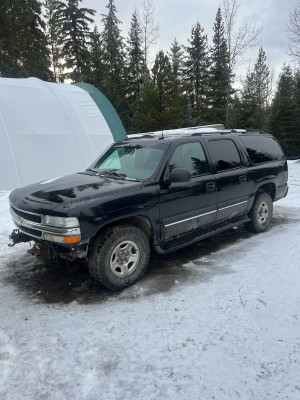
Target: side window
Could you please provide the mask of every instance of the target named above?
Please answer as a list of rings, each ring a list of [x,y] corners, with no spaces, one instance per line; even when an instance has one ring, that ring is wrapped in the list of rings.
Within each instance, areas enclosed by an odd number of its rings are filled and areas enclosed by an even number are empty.
[[[259,135],[261,136],[245,136],[239,137],[244,145],[251,160],[253,164],[257,164],[270,161],[277,160],[283,160],[284,156],[282,151],[276,140],[269,136]]]
[[[227,139],[222,139],[220,140],[210,140],[208,143],[209,151],[213,161],[216,167],[217,172],[219,172],[237,168],[242,166],[242,162],[239,153],[235,144],[233,140]]]
[[[208,172],[208,168],[206,158],[202,147],[199,142],[190,142],[192,143],[187,143],[179,145],[175,150],[173,154],[169,165],[170,169],[179,168],[185,168],[189,170],[192,176],[197,176],[209,173]]]

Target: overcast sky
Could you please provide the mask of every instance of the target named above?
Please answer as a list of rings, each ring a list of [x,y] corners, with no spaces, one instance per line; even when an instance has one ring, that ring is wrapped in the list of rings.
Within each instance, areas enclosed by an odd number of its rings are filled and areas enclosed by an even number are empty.
[[[286,28],[286,23],[288,20],[290,8],[295,4],[296,0],[237,0],[240,6],[238,12],[237,26],[241,24],[244,19],[263,28],[262,34],[260,38],[260,44],[248,53],[246,59],[252,58],[252,63],[255,63],[260,45],[262,46],[266,53],[271,69],[273,69],[276,75],[279,73],[283,63],[289,61],[287,51],[288,42]],[[173,40],[176,37],[179,43],[186,45],[191,32],[191,28],[198,20],[208,37],[209,43],[211,43],[215,18],[218,7],[222,4],[222,0],[154,0],[155,10],[155,20],[159,24],[160,34],[157,44],[153,47],[152,51],[153,59],[158,50],[163,50],[168,51]],[[127,37],[128,30],[130,26],[131,15],[135,7],[139,7],[142,3],[142,0],[116,0],[115,2],[118,12],[117,17],[123,22],[121,27],[123,36]],[[97,13],[95,20],[100,31],[102,30],[101,14],[107,14],[107,8],[108,0],[83,0],[81,7],[87,7],[95,9]],[[247,69],[249,63],[246,62],[243,67],[239,67],[238,74],[243,74]]]

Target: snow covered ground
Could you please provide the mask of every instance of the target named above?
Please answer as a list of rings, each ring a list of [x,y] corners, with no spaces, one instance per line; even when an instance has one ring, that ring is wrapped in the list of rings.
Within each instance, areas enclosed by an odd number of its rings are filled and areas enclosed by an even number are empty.
[[[0,193],[0,398],[6,400],[77,399],[106,400],[129,399],[200,399],[253,399],[257,400],[300,399],[300,162],[289,162],[289,193],[287,198],[275,203],[273,223],[269,231],[258,235],[248,233],[244,228],[234,229],[170,255],[162,257],[154,257],[146,274],[140,282],[120,293],[112,294],[96,287],[90,279],[84,266],[73,265],[66,269],[42,265],[26,253],[27,244],[7,248],[7,237],[13,228],[8,211],[7,192]]]

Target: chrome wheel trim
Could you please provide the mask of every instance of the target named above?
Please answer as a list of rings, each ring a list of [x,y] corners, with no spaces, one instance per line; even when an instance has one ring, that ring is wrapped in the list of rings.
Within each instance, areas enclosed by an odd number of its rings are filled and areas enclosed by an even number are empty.
[[[116,246],[112,252],[110,259],[110,268],[113,274],[118,277],[121,278],[131,275],[136,269],[138,265],[140,258],[140,250],[137,244],[132,241],[127,240],[123,241]]]
[[[259,207],[258,210],[257,216],[257,220],[259,224],[264,224],[268,220],[269,212],[269,207],[267,203],[266,202],[262,202]]]

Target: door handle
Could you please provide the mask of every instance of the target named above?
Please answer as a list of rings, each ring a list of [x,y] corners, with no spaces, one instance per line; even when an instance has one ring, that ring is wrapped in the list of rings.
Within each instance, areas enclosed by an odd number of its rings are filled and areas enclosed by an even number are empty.
[[[210,182],[206,184],[206,188],[207,192],[211,192],[215,190],[216,186],[214,182]]]
[[[244,175],[240,176],[239,179],[240,183],[244,183],[247,182],[247,177]]]

